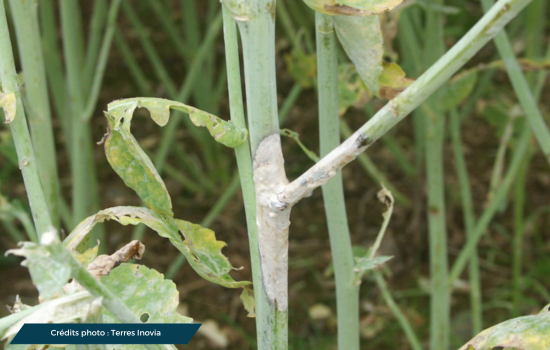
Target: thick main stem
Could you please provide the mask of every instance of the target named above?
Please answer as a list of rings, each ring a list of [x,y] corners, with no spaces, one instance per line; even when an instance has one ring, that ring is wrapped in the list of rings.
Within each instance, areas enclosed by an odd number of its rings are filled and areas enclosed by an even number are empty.
[[[8,25],[3,1],[0,1],[0,80],[2,93],[7,94],[14,93],[16,98],[16,114],[14,119],[9,125],[13,138],[29,201],[30,206],[37,232],[39,237],[52,229],[52,221],[40,179],[38,165],[29,132],[18,85]]]
[[[420,77],[404,91],[381,109],[366,123],[348,139],[318,162],[297,179],[285,187],[278,197],[279,201],[288,205],[292,205],[310,193],[316,188],[325,184],[344,166],[353,160],[371,144],[377,140],[403,119],[445,82],[494,36],[532,0],[500,0],[479,22],[452,48]]]
[[[282,205],[277,199],[277,194],[288,182],[285,175],[280,141],[277,108],[277,99],[275,63],[275,1],[265,0],[242,1],[238,0],[227,0],[226,4],[238,22],[243,44],[243,52],[250,142],[254,161],[254,178],[256,193],[256,220],[258,227],[258,238],[262,283],[267,295],[267,303],[257,304],[265,318],[264,323],[258,331],[264,333],[259,349],[288,349],[288,231],[290,210],[291,206]]]
[[[252,271],[256,311],[257,340],[260,349],[266,348],[270,340],[266,335],[271,333],[260,331],[269,328],[269,301],[262,280],[258,239],[258,229],[256,221],[256,198],[253,177],[253,168],[249,142],[235,149],[246,215]],[[242,94],[237,32],[235,22],[226,6],[222,4],[223,8],[224,34],[230,108],[231,120],[240,128],[246,127]]]
[[[354,264],[352,247],[347,217],[341,172],[339,172],[333,179],[322,187],[333,261],[336,283],[338,330],[338,349],[359,349],[359,285],[354,285]],[[338,88],[338,72],[336,42],[332,17],[316,12],[316,34],[318,78],[319,121],[320,133],[320,152],[323,157],[340,144]]]

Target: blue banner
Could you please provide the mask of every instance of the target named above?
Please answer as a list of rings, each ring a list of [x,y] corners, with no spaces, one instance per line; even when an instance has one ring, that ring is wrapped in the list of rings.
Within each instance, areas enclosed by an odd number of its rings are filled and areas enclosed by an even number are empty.
[[[29,323],[23,325],[10,344],[188,344],[199,328],[202,324],[119,324],[33,324]]]

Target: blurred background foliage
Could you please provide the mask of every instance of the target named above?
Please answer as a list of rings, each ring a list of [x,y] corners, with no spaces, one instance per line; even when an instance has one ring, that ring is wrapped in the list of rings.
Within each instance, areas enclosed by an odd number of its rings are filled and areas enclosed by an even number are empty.
[[[141,204],[134,192],[125,186],[106,161],[102,146],[96,146],[107,126],[102,112],[111,100],[137,96],[174,98],[228,120],[228,102],[220,5],[219,1],[172,0],[152,1],[122,0],[97,102],[86,128],[90,142],[81,153],[86,173],[83,211],[75,211],[71,154],[75,145],[64,122],[69,114],[62,99],[68,94],[63,71],[68,59],[62,40],[58,3],[40,0],[39,10],[50,90],[61,199],[59,203],[62,232],[70,232],[77,223],[100,208]],[[350,229],[359,256],[372,244],[381,223],[384,208],[375,197],[382,181],[397,200],[381,254],[395,256],[383,269],[393,296],[423,341],[427,341],[429,326],[429,280],[424,143],[415,118],[408,118],[343,170]],[[547,163],[534,140],[508,196],[502,202],[479,245],[483,317],[485,327],[516,316],[536,312],[550,301],[550,176]],[[224,252],[234,265],[245,269],[234,272],[235,279],[251,279],[245,219],[233,152],[214,142],[203,130],[190,128],[174,117],[165,129],[158,128],[141,109],[134,118],[133,133],[162,174],[174,203],[175,216],[213,229],[219,239],[229,243]],[[481,50],[446,86],[441,109],[460,118],[462,142],[475,213],[482,213],[504,175],[526,119],[493,42]],[[289,311],[290,349],[336,349],[335,295],[328,238],[321,192],[316,191],[293,210],[290,238]],[[239,303],[239,292],[211,284],[195,274],[173,246],[146,230],[106,223],[104,231],[94,233],[104,252],[112,252],[135,236],[147,246],[142,263],[174,279],[180,293],[182,313],[204,323],[201,333],[192,341],[192,348],[254,349],[256,325]],[[314,13],[299,0],[278,0],[277,5],[277,77],[281,128],[291,129],[283,143],[287,175],[292,180],[309,168],[315,156],[302,151],[302,146],[318,154],[318,142]],[[422,54],[429,44],[425,29],[426,8],[445,14],[444,39],[447,50],[484,14],[479,2],[456,0],[441,6],[422,0],[415,0],[381,16],[386,63],[397,62],[412,80],[427,68]],[[550,81],[544,71],[550,68],[549,30],[550,7],[545,0],[536,0],[506,27],[514,49],[533,91],[540,90],[540,110],[550,125]],[[0,128],[0,243],[3,252],[35,236],[13,143],[7,128]],[[360,290],[362,348],[410,349],[408,342],[373,280],[366,278]],[[78,1],[75,32],[81,45],[79,67],[85,72],[81,90],[84,97],[90,95],[102,34],[108,26],[107,15],[111,1]],[[340,49],[339,86],[342,137],[346,137],[386,103],[369,94],[345,54]],[[462,195],[448,121],[444,157],[449,259],[453,261],[465,241]],[[33,305],[37,295],[26,270],[15,257],[0,257],[0,301],[12,305],[16,294]],[[457,281],[452,299],[452,347],[457,348],[472,336],[468,278]]]

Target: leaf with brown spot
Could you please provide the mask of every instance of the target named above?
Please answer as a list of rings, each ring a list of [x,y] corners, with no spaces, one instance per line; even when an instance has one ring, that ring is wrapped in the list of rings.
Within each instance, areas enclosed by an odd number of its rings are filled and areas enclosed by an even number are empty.
[[[138,240],[134,240],[121,248],[111,255],[99,255],[94,261],[88,265],[87,269],[96,279],[100,280],[100,276],[107,276],[113,268],[131,259],[136,259],[140,260],[145,250],[145,246]]]

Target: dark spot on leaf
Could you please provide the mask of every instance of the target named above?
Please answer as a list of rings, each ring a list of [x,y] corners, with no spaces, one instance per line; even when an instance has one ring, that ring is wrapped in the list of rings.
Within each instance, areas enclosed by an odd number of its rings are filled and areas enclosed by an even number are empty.
[[[367,147],[371,144],[373,143],[368,140],[370,139],[368,135],[360,135],[357,139],[357,146],[358,150],[360,148]]]
[[[429,209],[430,214],[436,215],[439,214],[439,208],[438,208],[434,206],[430,206]]]
[[[147,313],[143,313],[142,315],[141,313],[140,320],[141,322],[146,323],[150,317],[151,316]]]

